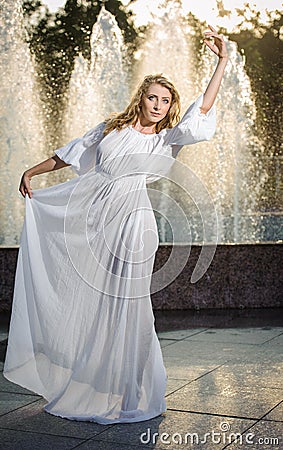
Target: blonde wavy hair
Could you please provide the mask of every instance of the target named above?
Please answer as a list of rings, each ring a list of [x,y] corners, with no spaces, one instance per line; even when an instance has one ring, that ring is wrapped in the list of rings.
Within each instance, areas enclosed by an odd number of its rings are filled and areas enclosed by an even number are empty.
[[[172,97],[169,111],[163,119],[156,124],[155,130],[158,134],[163,128],[172,128],[180,119],[180,96],[174,85],[166,78],[160,74],[146,76],[138,88],[125,110],[119,113],[115,113],[106,119],[106,125],[104,131],[105,136],[113,130],[120,130],[128,126],[136,124],[140,113],[140,107],[143,95],[147,93],[152,84],[158,84],[166,88],[170,91]]]

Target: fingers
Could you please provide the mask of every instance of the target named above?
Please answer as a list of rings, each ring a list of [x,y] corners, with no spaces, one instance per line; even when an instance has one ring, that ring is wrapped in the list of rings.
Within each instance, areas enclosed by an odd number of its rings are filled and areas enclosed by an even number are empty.
[[[25,192],[24,197],[27,193],[30,199],[31,197],[32,199],[32,188],[29,186],[25,186],[24,191]]]
[[[208,25],[208,26],[210,30],[209,32],[208,30],[204,32],[205,36],[205,37],[216,38],[221,39],[219,40],[224,40],[224,36],[222,34],[218,34],[216,29],[211,25]]]
[[[32,198],[32,192],[31,188],[27,189],[26,190],[27,195],[28,193],[29,198]]]
[[[22,185],[21,185],[19,189],[19,191],[25,199],[25,197],[27,193],[30,199],[32,196],[31,188],[28,188]]]
[[[204,42],[207,47],[220,58],[222,58],[227,57],[227,53],[225,41],[223,35],[218,34],[216,29],[212,26],[208,24],[209,30],[204,31],[204,38],[205,36]]]
[[[31,189],[24,188],[20,188],[19,190],[23,197],[25,198],[26,194],[28,194],[29,198],[32,198],[32,189],[30,188]]]
[[[213,42],[206,39],[204,39],[203,42],[210,48],[214,46],[214,43]]]
[[[25,195],[24,191],[20,186],[19,191],[24,198],[25,196]]]
[[[31,188],[29,179],[23,175],[22,179],[21,180],[19,190],[23,197],[25,197],[27,193],[30,199],[32,196],[32,188]]]
[[[224,37],[223,35],[219,35],[217,32],[207,31],[205,33],[204,31],[205,38],[212,38],[217,39],[221,41],[224,41]]]
[[[208,26],[212,32],[217,32],[217,31],[214,27],[209,24],[208,25]]]
[[[19,188],[19,192],[21,193],[24,198],[26,193],[25,191],[25,188],[23,182],[21,181]]]
[[[24,198],[26,194],[27,193],[24,182],[23,181],[24,176],[22,176],[19,188],[19,192],[21,193]]]

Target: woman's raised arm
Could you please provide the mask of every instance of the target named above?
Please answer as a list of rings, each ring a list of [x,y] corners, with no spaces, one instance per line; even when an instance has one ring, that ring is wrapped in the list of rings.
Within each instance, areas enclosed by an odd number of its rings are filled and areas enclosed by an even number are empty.
[[[28,169],[23,173],[20,183],[19,190],[24,198],[27,193],[30,198],[32,197],[32,189],[30,183],[31,179],[33,176],[52,171],[57,170],[70,165],[61,160],[57,155],[55,155]]]
[[[208,112],[214,103],[216,97],[223,77],[224,72],[228,59],[228,54],[225,42],[223,36],[218,34],[216,30],[209,24],[210,31],[205,32],[205,37],[204,42],[209,49],[218,56],[219,60],[215,70],[209,83],[204,94],[202,106],[200,108],[201,112],[205,114]],[[215,39],[213,41],[209,40],[211,38]]]

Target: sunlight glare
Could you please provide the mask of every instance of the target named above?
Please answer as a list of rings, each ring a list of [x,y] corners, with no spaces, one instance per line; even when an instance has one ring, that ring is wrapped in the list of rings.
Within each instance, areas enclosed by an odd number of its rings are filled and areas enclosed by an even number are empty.
[[[237,31],[238,26],[241,21],[236,11],[237,8],[242,9],[247,0],[222,0],[224,9],[232,13],[223,17],[218,17],[217,0],[204,0],[196,2],[192,0],[181,0],[184,14],[188,14],[190,12],[195,15],[198,19],[214,26],[221,26],[225,28],[230,32],[233,31]],[[136,0],[132,2],[129,0],[121,0],[122,4],[129,7],[133,12],[135,17],[134,20],[136,26],[143,26],[154,20],[154,17],[161,17],[163,13],[163,9],[158,7],[163,3],[164,5],[164,0]],[[264,0],[254,0],[250,2],[250,6],[261,12],[261,22],[266,23],[267,18],[266,11],[283,10],[282,0],[271,0],[267,2]],[[50,10],[50,11],[54,12],[60,7],[64,6],[65,0],[43,0]]]

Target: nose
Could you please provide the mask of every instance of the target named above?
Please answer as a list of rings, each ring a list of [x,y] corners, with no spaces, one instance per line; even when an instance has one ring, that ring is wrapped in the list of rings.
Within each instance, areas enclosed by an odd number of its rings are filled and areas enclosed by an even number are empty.
[[[156,99],[154,107],[155,110],[159,110],[161,107],[161,101],[158,99]]]

